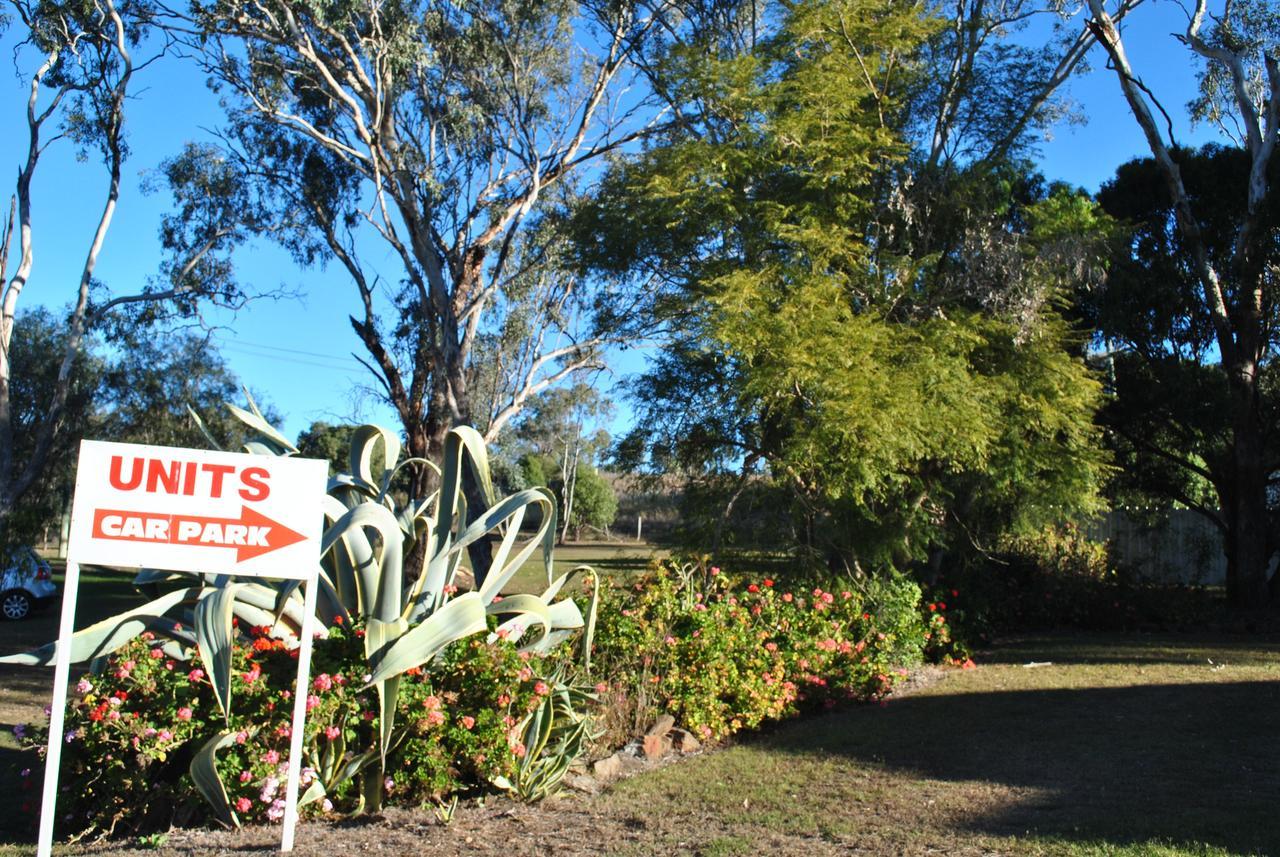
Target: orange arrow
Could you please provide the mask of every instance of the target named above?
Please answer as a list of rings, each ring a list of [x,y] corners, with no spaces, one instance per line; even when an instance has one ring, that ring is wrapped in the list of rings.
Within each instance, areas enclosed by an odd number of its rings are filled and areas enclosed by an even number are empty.
[[[95,538],[197,547],[235,548],[238,563],[305,540],[305,536],[244,505],[238,519],[103,509],[95,510],[93,532]]]

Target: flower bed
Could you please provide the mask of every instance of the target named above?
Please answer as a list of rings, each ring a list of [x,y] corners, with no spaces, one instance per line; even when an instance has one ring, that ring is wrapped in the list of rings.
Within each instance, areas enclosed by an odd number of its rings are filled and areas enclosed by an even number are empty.
[[[659,713],[671,713],[679,724],[701,738],[719,739],[796,713],[802,709],[849,699],[873,700],[884,696],[905,670],[920,661],[927,632],[919,611],[920,589],[906,578],[870,579],[828,590],[819,585],[796,587],[768,579],[735,583],[716,568],[663,565],[645,582],[611,590],[602,600],[596,659],[610,683],[614,733],[641,730]]]
[[[917,585],[898,577],[836,587],[783,585],[771,579],[733,582],[717,569],[665,564],[642,581],[603,588],[591,678],[597,694],[563,698],[568,706],[586,704],[609,729],[595,747],[613,750],[665,712],[701,739],[717,739],[810,709],[852,699],[878,700],[920,657],[938,621],[923,619]],[[81,678],[69,708],[60,800],[60,832],[139,833],[169,825],[200,823],[212,816],[188,772],[194,754],[220,734],[225,736],[212,760],[237,822],[278,822],[283,815],[296,654],[261,628],[247,628],[232,649],[232,715],[225,720],[204,670],[167,652],[162,641],[147,633],[118,651],[99,674]],[[380,802],[413,806],[440,804],[449,796],[518,787],[533,755],[547,754],[551,768],[582,752],[582,743],[560,745],[536,737],[535,714],[573,683],[589,681],[580,667],[522,653],[508,640],[473,638],[450,645],[439,662],[403,674],[396,690],[395,732],[384,765],[374,762],[379,752],[379,700],[369,681],[361,630],[338,624],[316,646],[307,704],[306,765],[302,772],[303,814],[355,812]],[[36,816],[38,771],[28,773],[24,812]],[[33,728],[24,738],[31,747],[43,747],[44,731]]]

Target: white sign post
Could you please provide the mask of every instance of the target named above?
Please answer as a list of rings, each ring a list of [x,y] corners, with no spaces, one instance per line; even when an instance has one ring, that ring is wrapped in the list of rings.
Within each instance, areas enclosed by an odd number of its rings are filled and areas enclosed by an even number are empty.
[[[328,481],[326,461],[89,441],[81,443],[72,513],[56,662],[37,853],[41,857],[51,855],[61,748],[63,744],[70,647],[82,563],[302,581],[305,604],[294,699],[282,851],[292,851],[302,759],[304,723],[312,646],[323,517],[321,501]]]

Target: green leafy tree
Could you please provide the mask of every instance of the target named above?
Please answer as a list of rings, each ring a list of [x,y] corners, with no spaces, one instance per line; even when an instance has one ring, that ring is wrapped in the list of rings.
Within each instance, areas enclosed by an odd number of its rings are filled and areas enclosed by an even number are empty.
[[[239,381],[207,338],[187,333],[160,335],[151,329],[137,330],[114,342],[115,357],[108,362],[97,397],[99,409],[93,434],[98,438],[134,443],[206,449],[213,442],[218,448],[237,450],[250,437],[244,426],[227,411],[224,403],[242,397]],[[268,407],[268,419],[279,419]]]
[[[718,118],[700,138],[649,152],[616,173],[619,204],[592,212],[585,229],[635,236],[594,259],[605,266],[662,263],[678,276],[680,338],[641,387],[657,397],[641,401],[640,444],[693,469],[740,469],[745,486],[754,467],[791,488],[804,521],[796,529],[827,561],[846,566],[900,564],[927,557],[933,547],[955,546],[1099,506],[1096,489],[1105,465],[1092,419],[1100,392],[1054,302],[1071,272],[1065,262],[1095,252],[1065,237],[1100,218],[1088,200],[1066,191],[1006,196],[1002,207],[983,215],[1009,238],[990,239],[987,254],[962,244],[945,252],[897,234],[911,215],[888,188],[912,152],[895,120],[906,81],[920,72],[919,47],[939,26],[914,6],[841,0],[792,6],[779,32],[752,54],[689,62],[686,85]]]
[[[164,223],[161,237],[168,256],[160,275],[136,291],[115,288],[99,279],[98,264],[120,200],[125,161],[129,153],[125,121],[127,104],[135,94],[135,77],[160,57],[148,54],[153,9],[149,3],[106,0],[88,3],[6,0],[0,15],[15,31],[13,60],[28,92],[21,119],[9,122],[10,133],[20,139],[25,151],[18,168],[7,219],[0,228],[0,541],[9,519],[28,492],[45,481],[45,468],[59,466],[54,454],[64,444],[79,356],[95,336],[112,337],[119,326],[176,314],[191,315],[204,301],[236,307],[245,297],[234,281],[209,277],[219,266],[209,264],[228,244],[228,231],[219,227],[206,232],[199,241],[170,240],[177,234],[192,234],[184,217]],[[85,237],[84,260],[67,293],[41,292],[50,287],[36,262],[36,249],[45,234],[64,228],[54,206],[40,206],[40,180],[51,145],[73,145],[85,172],[82,189],[62,202],[99,212]],[[58,370],[44,380],[48,393],[38,418],[19,413],[14,391],[30,381],[20,378],[12,354],[22,317],[18,309],[33,287],[44,305],[69,304],[59,352],[44,355]],[[31,342],[49,342],[43,331],[33,331]],[[55,215],[45,222],[35,215],[43,210]]]
[[[1193,118],[1217,126],[1236,153],[1234,162],[1224,156],[1214,169],[1232,174],[1232,181],[1198,193],[1194,188],[1195,154],[1178,148],[1171,139],[1172,129],[1158,114],[1165,113],[1130,60],[1120,28],[1101,0],[1088,0],[1091,15],[1086,24],[1104,49],[1133,116],[1146,138],[1160,187],[1151,187],[1166,214],[1163,229],[1180,268],[1176,281],[1195,284],[1199,306],[1191,317],[1206,325],[1215,355],[1205,362],[1216,363],[1226,393],[1222,399],[1231,437],[1221,494],[1229,600],[1237,607],[1262,608],[1280,592],[1280,577],[1267,575],[1277,545],[1269,510],[1271,455],[1269,435],[1273,423],[1267,409],[1268,366],[1274,359],[1274,308],[1277,302],[1275,196],[1275,153],[1280,135],[1280,16],[1274,4],[1260,0],[1229,1],[1211,10],[1207,0],[1198,0],[1188,12],[1187,28],[1175,37],[1188,49],[1187,59],[1200,65],[1199,91],[1191,106]]]
[[[73,362],[60,423],[52,437],[48,464],[27,492],[16,502],[2,534],[7,543],[0,547],[31,542],[68,509],[73,484],[77,442],[95,422],[96,399],[105,366],[99,357],[81,348]],[[39,435],[38,428],[49,408],[60,367],[56,357],[64,351],[69,333],[65,322],[46,308],[34,308],[20,312],[9,349],[14,381],[10,388],[10,400],[15,431],[13,455],[16,460],[28,460]]]
[[[583,528],[589,527],[598,531],[606,530],[615,521],[618,509],[618,499],[610,483],[593,467],[588,465],[579,467],[575,475],[573,507],[569,522],[574,534],[575,540],[581,539]]]
[[[345,472],[350,468],[349,455],[353,435],[357,427],[352,425],[333,424],[323,421],[315,421],[305,430],[299,434],[296,443],[299,453],[302,457],[323,459],[329,461],[332,475]]]
[[[1240,567],[1232,558],[1234,540],[1232,508],[1239,485],[1233,433],[1231,388],[1218,354],[1213,320],[1196,271],[1186,264],[1188,252],[1161,169],[1153,159],[1138,159],[1123,165],[1097,195],[1102,206],[1126,227],[1116,244],[1106,288],[1087,295],[1081,304],[1110,360],[1114,394],[1102,414],[1122,469],[1118,491],[1180,503],[1205,515],[1223,534],[1233,589],[1239,586]],[[1210,145],[1198,151],[1177,150],[1181,182],[1196,205],[1197,225],[1208,259],[1230,273],[1236,233],[1246,213],[1240,209],[1251,165],[1245,151]],[[1270,490],[1280,471],[1280,455],[1274,430],[1279,405],[1271,357],[1261,362],[1256,392],[1263,449],[1260,478],[1267,484],[1267,521],[1275,521],[1278,508]],[[1258,250],[1279,261],[1280,202],[1272,195],[1259,225],[1272,236]],[[1268,353],[1276,348],[1277,305],[1268,299],[1263,304]],[[1269,556],[1280,544],[1270,535],[1266,548]],[[1227,280],[1227,285],[1237,294],[1241,284]]]

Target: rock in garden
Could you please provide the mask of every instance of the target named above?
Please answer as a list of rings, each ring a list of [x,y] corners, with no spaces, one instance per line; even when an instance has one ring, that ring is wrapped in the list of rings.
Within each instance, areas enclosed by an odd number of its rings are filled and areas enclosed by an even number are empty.
[[[677,728],[671,730],[669,738],[675,750],[683,754],[688,754],[698,751],[701,747],[700,742],[689,731]]]
[[[654,724],[647,732],[647,736],[665,736],[673,727],[675,722],[674,717],[668,714],[663,714],[657,718]]]
[[[651,733],[645,736],[643,743],[643,752],[646,758],[650,760],[654,760],[662,758],[672,747],[671,739],[664,734],[655,734]]]

